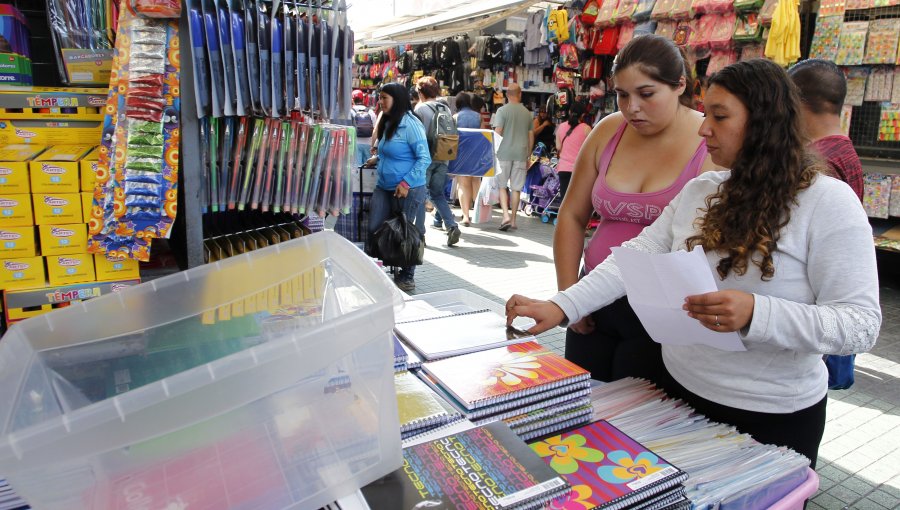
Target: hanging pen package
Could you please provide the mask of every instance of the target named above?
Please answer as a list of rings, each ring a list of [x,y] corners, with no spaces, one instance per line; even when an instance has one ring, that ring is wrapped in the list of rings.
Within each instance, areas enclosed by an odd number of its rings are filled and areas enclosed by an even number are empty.
[[[115,24],[118,13],[115,2],[95,0],[47,0],[47,13],[60,76],[64,83],[74,85],[107,85],[109,81],[113,55]]]

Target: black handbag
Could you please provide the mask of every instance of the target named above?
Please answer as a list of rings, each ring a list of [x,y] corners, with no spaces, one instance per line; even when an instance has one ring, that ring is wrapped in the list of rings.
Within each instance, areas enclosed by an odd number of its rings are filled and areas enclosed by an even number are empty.
[[[383,261],[386,266],[406,267],[424,264],[425,241],[413,222],[408,219],[403,211],[395,211],[394,215],[383,223],[373,234],[370,243],[370,255]]]

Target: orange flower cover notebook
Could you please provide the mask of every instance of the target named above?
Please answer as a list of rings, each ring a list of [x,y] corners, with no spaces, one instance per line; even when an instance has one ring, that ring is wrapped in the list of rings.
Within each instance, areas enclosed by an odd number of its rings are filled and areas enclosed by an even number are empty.
[[[534,342],[521,343],[446,359],[423,363],[422,368],[462,404],[470,410],[517,398],[558,386],[588,379],[591,375],[586,370]]]

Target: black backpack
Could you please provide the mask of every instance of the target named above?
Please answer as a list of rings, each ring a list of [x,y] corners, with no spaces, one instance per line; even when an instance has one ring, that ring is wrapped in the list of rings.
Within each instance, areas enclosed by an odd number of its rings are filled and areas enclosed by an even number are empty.
[[[398,73],[402,74],[406,74],[410,73],[413,69],[413,63],[414,57],[412,51],[404,51],[398,56],[397,65],[397,69]]]
[[[514,64],[518,66],[524,65],[524,61],[525,49],[524,41],[519,41],[515,43],[514,56]]]
[[[434,49],[432,43],[427,43],[418,46],[416,51],[417,53],[417,60],[419,69],[430,69],[434,67]]]
[[[437,50],[437,60],[442,67],[448,67],[454,65],[459,60],[458,56],[459,50],[455,41],[451,38],[447,38],[436,44]]]
[[[485,47],[484,61],[490,66],[498,65],[503,63],[503,43],[497,38],[492,36],[488,38]]]

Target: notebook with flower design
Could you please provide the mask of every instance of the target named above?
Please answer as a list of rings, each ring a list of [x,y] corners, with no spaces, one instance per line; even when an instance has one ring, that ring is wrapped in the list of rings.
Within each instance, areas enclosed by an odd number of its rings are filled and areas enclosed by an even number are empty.
[[[564,476],[573,488],[569,495],[550,504],[551,509],[581,510],[600,509],[613,510],[625,508],[640,502],[648,502],[664,492],[670,491],[687,479],[689,475],[653,453],[606,421],[601,420],[544,440],[530,443],[531,448],[556,472]]]
[[[469,410],[473,410],[540,392],[556,387],[589,379],[589,372],[551,351],[534,342],[527,342],[425,363],[421,367],[435,381]]]

